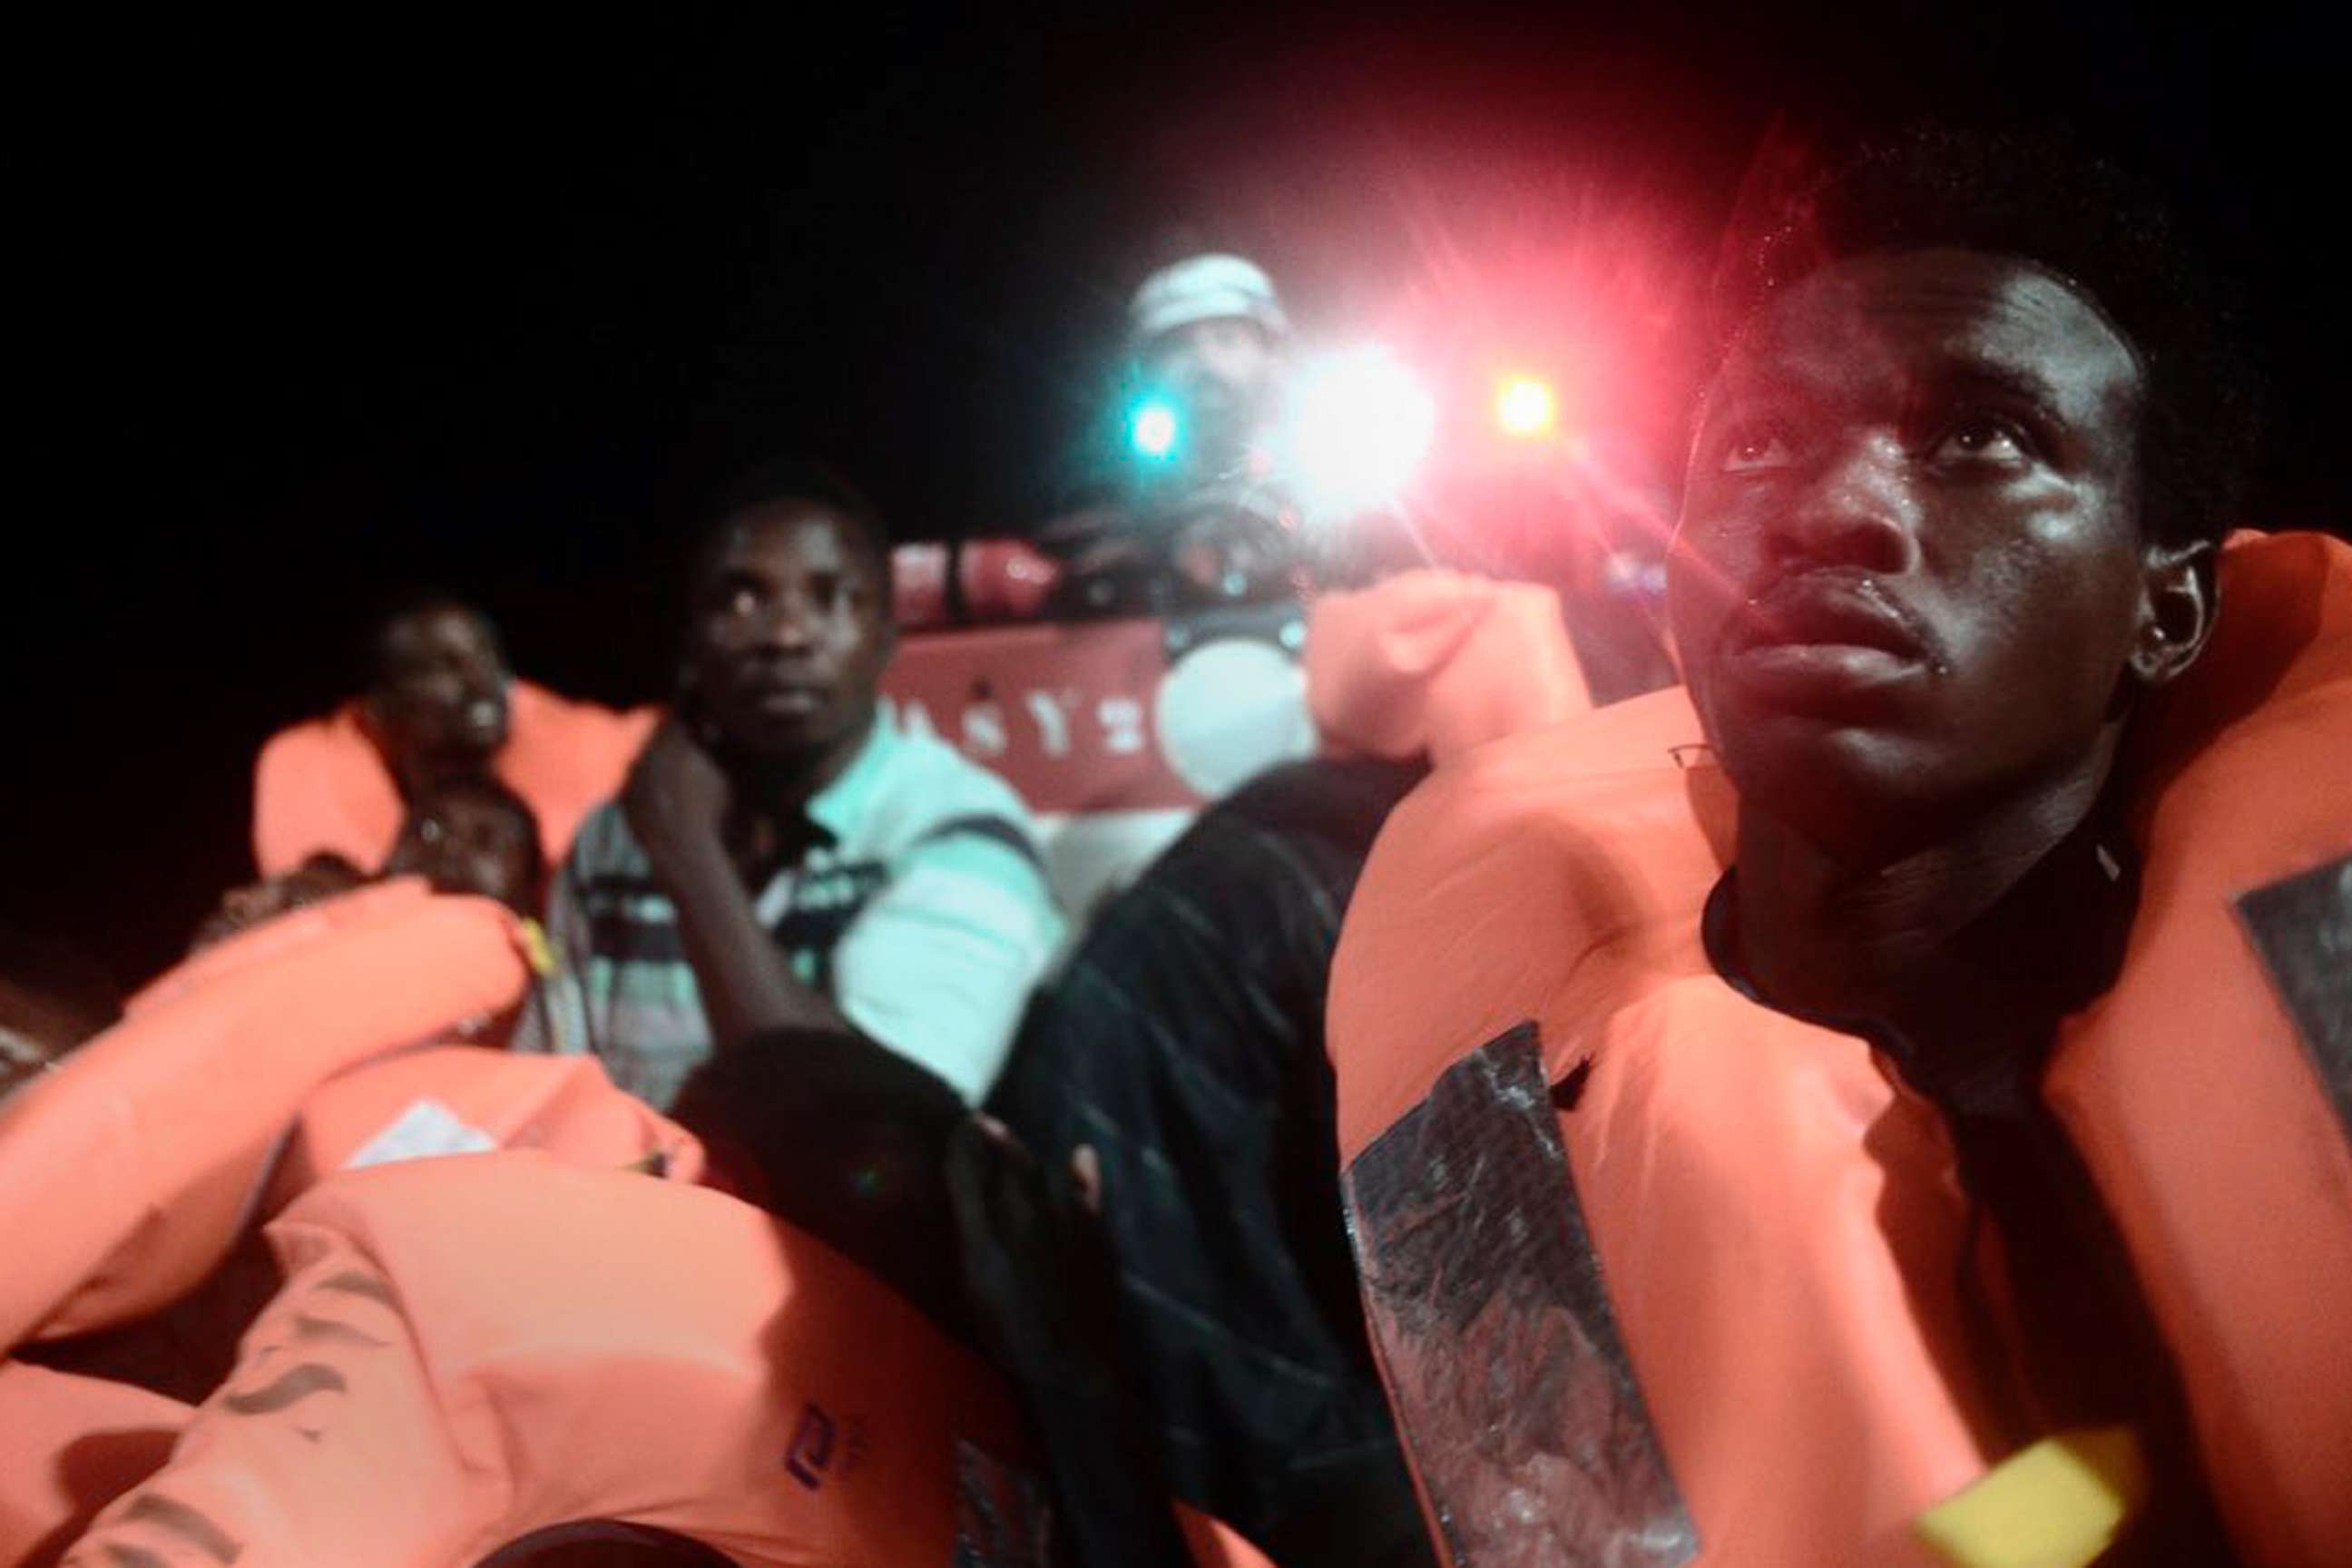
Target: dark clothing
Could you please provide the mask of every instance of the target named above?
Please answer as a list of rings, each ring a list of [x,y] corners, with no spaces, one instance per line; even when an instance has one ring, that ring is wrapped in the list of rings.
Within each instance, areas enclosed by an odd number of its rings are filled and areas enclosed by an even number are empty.
[[[706,1143],[714,1182],[824,1242],[889,1284],[953,1335],[971,1337],[943,1172],[949,1141],[968,1112],[953,1089],[929,1071],[877,1043],[847,1031],[796,1027],[756,1035],[714,1055],[686,1079],[670,1114]]]
[[[1118,1265],[1129,1356],[1174,1495],[1238,1528],[1286,1563],[1429,1562],[1422,1520],[1368,1343],[1338,1195],[1334,1087],[1323,1038],[1324,999],[1342,913],[1381,823],[1427,769],[1419,763],[1318,760],[1272,771],[1215,806],[1101,914],[1065,972],[1034,1003],[992,1106],[1050,1169],[1090,1143],[1101,1159],[1105,1228]]]
[[[1974,1380],[1989,1400],[1987,1444],[1996,1453],[2063,1431],[2116,1423],[2132,1426],[2152,1473],[2148,1505],[2101,1562],[2117,1564],[2225,1564],[2233,1561],[2198,1461],[2181,1380],[2136,1279],[2125,1244],[2071,1138],[2043,1100],[2040,1085],[2062,1022],[2115,985],[2140,892],[2137,854],[2109,813],[2096,812],[1952,943],[1998,1007],[1981,1031],[1926,1045],[1881,1021],[1780,1010],[1868,1040],[1909,1087],[1937,1108],[1952,1138],[1979,1246],[1971,1247],[1958,1286],[1968,1319]],[[1712,890],[1702,919],[1709,961],[1727,982],[1760,1005],[1777,1006],[1748,980],[1740,957],[1734,868]],[[1990,1286],[1981,1262],[1988,1241],[2005,1256],[2008,1300]]]

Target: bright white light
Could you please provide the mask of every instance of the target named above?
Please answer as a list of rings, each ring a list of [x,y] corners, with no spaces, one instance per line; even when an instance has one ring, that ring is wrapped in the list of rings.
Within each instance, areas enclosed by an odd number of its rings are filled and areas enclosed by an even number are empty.
[[[1129,438],[1135,451],[1149,458],[1164,459],[1172,452],[1179,431],[1179,422],[1174,409],[1165,402],[1150,401],[1139,406],[1130,419]]]
[[[1515,437],[1530,437],[1547,434],[1552,429],[1557,415],[1557,404],[1551,387],[1541,380],[1522,376],[1507,379],[1498,391],[1496,407],[1497,420],[1504,431]]]
[[[1385,348],[1369,345],[1305,364],[1293,386],[1288,455],[1300,501],[1310,516],[1365,509],[1391,500],[1411,479],[1429,449],[1436,424],[1435,403],[1407,369]]]

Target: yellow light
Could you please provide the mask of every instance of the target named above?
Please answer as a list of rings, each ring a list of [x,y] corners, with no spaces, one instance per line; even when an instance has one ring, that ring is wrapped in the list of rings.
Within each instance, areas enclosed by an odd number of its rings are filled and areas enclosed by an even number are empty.
[[[1513,437],[1532,437],[1547,434],[1554,427],[1558,405],[1551,387],[1543,381],[1529,377],[1514,377],[1505,381],[1498,391],[1496,405],[1496,417],[1503,430]]]

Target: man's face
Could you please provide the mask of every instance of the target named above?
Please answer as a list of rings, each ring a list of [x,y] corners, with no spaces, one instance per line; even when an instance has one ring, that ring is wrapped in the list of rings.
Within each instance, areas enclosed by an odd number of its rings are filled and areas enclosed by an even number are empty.
[[[1669,615],[1689,686],[1709,737],[1746,799],[1826,842],[1931,837],[1951,814],[2081,763],[2109,720],[2147,610],[2134,468],[2143,375],[2131,350],[2083,296],[2027,263],[1975,252],[1933,250],[1853,258],[1797,283],[1748,322],[1708,393],[1692,453],[1669,581]]]
[[[1269,337],[1256,323],[1238,317],[1198,321],[1173,330],[1154,340],[1145,355],[1147,370],[1156,381],[1197,391],[1204,383],[1213,383],[1239,399],[1258,396],[1271,384],[1278,367],[1278,354]]]
[[[509,721],[506,670],[494,635],[479,616],[457,606],[437,606],[395,619],[382,635],[378,680],[369,698],[380,730],[398,761],[446,766],[487,761],[506,742]]]
[[[858,548],[853,526],[815,502],[789,502],[740,517],[704,569],[697,589],[684,656],[686,693],[698,716],[714,725],[729,747],[749,760],[793,763],[871,726],[878,684],[895,643],[871,552]]]
[[[427,797],[411,811],[385,866],[386,873],[422,875],[440,892],[476,894],[499,900],[525,914],[536,912],[539,858],[535,824],[510,804],[470,792],[454,791]]]

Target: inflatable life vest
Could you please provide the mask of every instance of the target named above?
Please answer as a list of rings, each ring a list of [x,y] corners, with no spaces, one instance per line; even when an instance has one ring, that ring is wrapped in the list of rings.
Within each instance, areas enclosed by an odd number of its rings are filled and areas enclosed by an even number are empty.
[[[628,1170],[693,1182],[704,1166],[699,1142],[641,1102],[614,1088],[593,1058],[517,1056],[471,1046],[427,1046],[350,1068],[314,1090],[302,1106],[263,1189],[258,1214],[273,1215],[311,1186],[340,1171],[430,1156],[529,1148],[589,1169]],[[162,1465],[191,1410],[174,1400],[119,1382],[0,1359],[0,1562],[51,1563],[100,1509]]]
[[[697,1179],[704,1160],[693,1136],[613,1087],[592,1058],[517,1057],[471,1045],[422,1045],[509,1006],[527,982],[514,918],[488,900],[433,897],[420,881],[375,886],[267,924],[195,957],[135,998],[131,1019],[11,1104],[0,1128],[0,1193],[16,1266],[0,1284],[10,1346],[121,1324],[171,1303],[223,1263],[244,1229],[340,1170],[435,1155],[529,1147],[582,1165]],[[125,1399],[183,1412],[174,1402],[114,1383],[0,1360],[0,1561],[14,1562],[68,1521],[87,1518],[163,1457],[135,1434],[176,1431],[146,1407],[124,1416]]]
[[[331,715],[284,730],[266,742],[256,765],[253,848],[264,877],[282,876],[316,852],[336,852],[366,870],[380,867],[397,838],[404,812],[396,786],[362,725],[357,704],[347,704]],[[561,697],[525,680],[509,682],[509,738],[492,763],[498,776],[533,808],[548,864],[560,865],[587,812],[617,794],[629,767],[659,719],[658,710],[646,708],[621,712]]]
[[[1734,802],[1679,691],[1475,752],[1441,772],[1393,816],[1358,890],[1336,967],[1330,1018],[1347,1194],[1372,1332],[1434,1530],[1456,1561],[1874,1564],[1933,1561],[1918,1521],[1987,1477],[1953,1295],[1967,1215],[1941,1119],[1853,1038],[1749,1004],[1714,973],[1699,943],[1699,910],[1730,855]],[[2312,535],[2236,540],[2221,560],[2223,613],[2207,657],[2138,728],[2126,774],[2145,861],[2141,900],[2117,984],[2063,1026],[2043,1089],[2117,1222],[2154,1320],[2179,1366],[2202,1460],[2237,1549],[2250,1563],[2340,1563],[2352,1521],[2352,1112],[2342,940],[2352,921],[2352,798],[2340,783],[2352,720],[2352,549]]]
[[[998,1381],[893,1292],[829,1249],[735,1198],[707,1189],[562,1165],[533,1153],[412,1162],[340,1176],[304,1196],[268,1228],[289,1282],[247,1338],[237,1370],[190,1424],[167,1468],[106,1510],[67,1563],[237,1562],[240,1568],[467,1566],[544,1527],[582,1520],[620,1521],[698,1540],[747,1566],[1027,1563],[1037,1545],[1036,1492],[1022,1466],[1014,1414]]]
[[[80,1535],[100,1510],[163,1466],[192,1411],[178,1401],[127,1384],[16,1362],[0,1361],[0,1562],[47,1568]]]
[[[295,914],[290,931],[255,930],[199,958],[205,975],[152,988],[144,1005],[0,1107],[0,1230],[8,1236],[9,1267],[0,1272],[0,1349],[127,1321],[174,1300],[214,1268],[254,1213],[275,1155],[303,1102],[334,1073],[391,1050],[445,1037],[460,1021],[499,1012],[521,997],[530,975],[511,914],[487,900],[433,896],[422,881],[405,879]]]
[[[1328,753],[1406,759],[1423,755],[1439,763],[1492,740],[1561,722],[1591,708],[1585,675],[1568,636],[1558,594],[1538,584],[1497,582],[1434,569],[1398,574],[1370,588],[1326,595],[1314,603],[1304,659],[1307,703],[1322,749]]]

